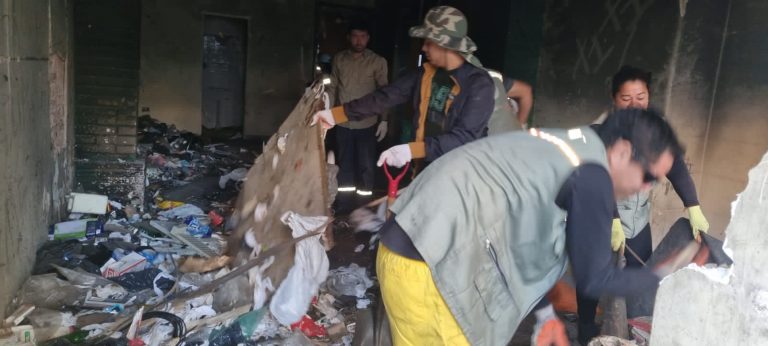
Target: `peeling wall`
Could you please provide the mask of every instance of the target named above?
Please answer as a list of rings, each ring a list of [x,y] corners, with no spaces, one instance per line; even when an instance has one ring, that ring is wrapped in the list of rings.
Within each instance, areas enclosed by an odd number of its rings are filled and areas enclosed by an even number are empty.
[[[48,73],[50,94],[49,101],[49,109],[51,129],[51,152],[53,156],[54,170],[52,182],[52,204],[51,208],[55,221],[65,216],[66,202],[65,197],[72,189],[74,178],[73,164],[74,158],[74,80],[73,75],[74,69],[73,48],[73,0],[49,1],[50,24]]]
[[[724,14],[727,9],[727,1],[710,0],[692,3],[687,6],[684,16],[680,16],[679,9],[675,17],[676,22],[669,59],[662,73],[665,82],[662,88],[653,91],[654,97],[661,94],[665,102],[656,104],[665,112],[687,150],[685,158],[686,162],[696,185],[701,205],[706,216],[712,224],[711,233],[722,240],[725,224],[729,219],[729,214],[717,215],[716,211],[724,205],[717,206],[702,200],[703,195],[713,187],[702,185],[702,175],[705,164],[703,156],[707,143],[707,120],[710,116],[712,103],[716,93],[722,39],[726,23]],[[679,217],[685,215],[681,200],[669,182],[665,181],[654,189],[652,200],[653,205],[652,224],[655,243],[661,240],[664,231],[668,230]],[[748,167],[739,172],[746,177]],[[726,198],[727,202],[733,200],[732,196]],[[716,227],[719,222],[724,227]]]
[[[706,133],[706,146],[702,154],[703,160],[703,174],[700,181],[702,204],[711,217],[711,222],[713,230],[725,230],[730,216],[730,206],[736,195],[745,188],[747,181],[747,171],[759,162],[762,155],[768,148],[768,97],[768,39],[768,26],[764,23],[768,15],[768,2],[762,1],[729,0],[730,7],[721,13],[727,20],[722,43],[721,67],[718,71],[717,89],[713,97],[712,109],[708,122],[708,129]],[[692,8],[696,2],[690,2],[687,7]]]
[[[53,0],[47,1],[0,0],[0,115],[0,179],[3,183],[0,187],[0,278],[0,315],[6,314],[7,304],[28,275],[34,262],[36,249],[46,238],[48,225],[63,213],[64,195],[71,189],[72,173],[72,109],[71,82],[69,75],[72,60],[71,25],[72,1]]]
[[[768,53],[763,19],[768,13],[768,3],[743,0],[704,0],[693,2],[675,2],[655,0],[633,0],[629,1],[593,0],[576,3],[564,0],[548,0],[545,11],[544,36],[536,92],[536,111],[534,120],[537,126],[569,127],[589,123],[610,106],[610,79],[621,65],[630,64],[652,71],[654,80],[651,86],[651,105],[664,111],[687,149],[685,158],[696,184],[702,208],[711,225],[710,233],[722,239],[724,231],[730,217],[730,202],[745,185],[748,168],[754,165],[768,146],[768,118],[764,114],[768,101],[764,96],[768,90],[768,69],[765,64]],[[658,243],[675,220],[685,215],[683,205],[669,182],[663,182],[654,189],[652,219],[654,243]]]
[[[245,98],[244,131],[246,135],[270,136],[277,129],[303,93],[305,85],[311,78],[313,55],[314,1],[306,0],[219,1],[207,0],[186,1],[182,0],[142,0],[141,62],[139,106],[153,117],[194,133],[201,133],[202,103],[202,45],[203,19],[205,14],[231,16],[247,19],[248,29]]]

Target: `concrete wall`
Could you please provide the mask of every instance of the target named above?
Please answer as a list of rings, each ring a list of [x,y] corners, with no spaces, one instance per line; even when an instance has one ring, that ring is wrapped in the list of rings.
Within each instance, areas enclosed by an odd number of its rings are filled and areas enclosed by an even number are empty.
[[[768,145],[768,121],[763,112],[768,102],[764,97],[768,84],[768,69],[765,65],[768,44],[759,38],[767,32],[759,24],[768,12],[768,6],[745,0],[712,0],[671,2],[658,0],[635,0],[629,1],[591,0],[577,4],[562,0],[549,0],[546,6],[544,24],[544,37],[537,83],[535,123],[540,126],[570,127],[590,122],[610,105],[610,78],[621,65],[630,64],[653,71],[651,104],[665,111],[687,149],[686,159],[697,187],[702,207],[711,224],[711,234],[722,238],[730,216],[730,203],[745,185],[748,168],[755,164]],[[676,219],[685,215],[682,202],[667,181],[654,188],[652,224],[655,244]]]
[[[703,174],[700,180],[702,205],[711,217],[712,229],[724,231],[730,216],[730,204],[735,198],[736,194],[743,190],[747,183],[747,170],[759,162],[761,156],[768,148],[768,97],[768,42],[765,38],[768,32],[765,20],[768,16],[768,2],[762,1],[730,0],[722,13],[727,22],[722,41],[722,56],[717,78],[717,88],[713,98],[712,110],[709,115],[706,136],[706,147],[702,153],[703,163]],[[688,8],[695,6],[693,1]]]
[[[246,72],[244,130],[246,135],[271,136],[292,109],[303,92],[305,84],[310,81],[313,61],[314,1],[306,0],[218,1],[208,0],[142,0],[141,69],[140,107],[154,118],[175,125],[179,128],[197,133],[201,133],[202,59],[203,14],[210,14],[241,17],[248,20],[247,60]]]
[[[0,179],[3,183],[0,187],[0,278],[0,315],[5,315],[7,304],[28,275],[34,262],[36,249],[46,238],[48,225],[58,219],[62,212],[63,196],[71,189],[72,169],[72,98],[71,93],[72,31],[71,27],[72,1],[52,0],[48,1],[0,0]]]

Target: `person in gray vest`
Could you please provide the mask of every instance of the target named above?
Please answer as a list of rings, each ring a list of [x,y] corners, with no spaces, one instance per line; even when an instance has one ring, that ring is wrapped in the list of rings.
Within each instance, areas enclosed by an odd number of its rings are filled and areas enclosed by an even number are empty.
[[[402,194],[391,208],[394,216],[381,229],[381,243],[377,258],[377,273],[395,344],[504,345],[511,339],[522,319],[536,307],[537,323],[536,345],[567,344],[564,328],[548,303],[541,301],[545,294],[564,273],[570,259],[578,292],[597,298],[602,294],[627,295],[654,287],[660,278],[647,268],[616,269],[611,261],[610,239],[615,200],[650,188],[652,183],[667,174],[674,158],[683,151],[674,132],[661,115],[654,111],[633,109],[617,111],[596,131],[588,127],[570,129],[535,129],[502,133],[472,142],[448,152],[425,169]]]
[[[518,122],[523,128],[527,127],[530,112],[533,105],[533,98],[531,85],[524,81],[510,78],[504,75],[503,82],[504,90],[507,90],[507,96],[510,102],[514,102],[515,107],[513,105],[514,112],[517,116]]]
[[[625,243],[631,251],[624,252],[628,267],[639,267],[650,258],[653,250],[650,223],[650,191],[641,191],[617,202],[617,210],[612,225],[612,233],[611,248],[617,252]],[[612,78],[611,92],[614,109],[638,108],[645,109],[649,108],[651,76],[650,72],[632,66],[624,65]],[[709,224],[700,207],[695,186],[682,154],[676,156],[667,178],[681,199],[690,219],[694,239],[700,240],[699,232],[708,232]],[[578,330],[580,343],[585,344],[594,337],[598,335],[599,329],[595,321],[595,317],[598,300],[577,294]],[[607,111],[594,122],[598,126],[606,120]]]
[[[487,68],[484,68],[493,79],[495,88],[494,93],[494,106],[492,115],[488,123],[488,135],[505,132],[514,131],[527,128],[528,119],[533,102],[532,89],[528,83],[510,78],[495,70]]]

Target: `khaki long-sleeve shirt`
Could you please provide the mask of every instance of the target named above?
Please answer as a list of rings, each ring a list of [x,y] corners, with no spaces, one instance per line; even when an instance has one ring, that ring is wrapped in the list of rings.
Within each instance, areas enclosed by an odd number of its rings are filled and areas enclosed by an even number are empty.
[[[388,84],[388,71],[386,59],[367,49],[356,58],[351,50],[345,50],[336,54],[332,61],[331,84],[329,88],[329,95],[335,105],[340,105],[364,96],[374,91],[378,88]],[[373,116],[357,121],[351,121],[338,125],[352,129],[359,129],[371,127],[377,123],[377,117]],[[382,120],[386,120],[386,111],[381,114],[377,114]]]

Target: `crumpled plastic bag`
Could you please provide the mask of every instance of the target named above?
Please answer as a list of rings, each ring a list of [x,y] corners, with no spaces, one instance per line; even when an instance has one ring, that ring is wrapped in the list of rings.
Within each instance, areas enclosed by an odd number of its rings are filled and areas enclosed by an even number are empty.
[[[318,297],[317,301],[314,306],[324,315],[323,320],[326,320],[332,324],[335,324],[343,322],[343,317],[338,310],[333,307],[334,303],[336,299],[331,294],[325,293]]]
[[[247,276],[242,275],[234,278],[222,284],[213,294],[213,302],[212,306],[215,311],[229,311],[244,305],[252,305],[252,296],[250,293],[250,287]],[[222,268],[216,275],[216,278],[226,275],[230,271],[226,268]]]
[[[55,269],[71,283],[75,285],[86,286],[90,287],[98,285],[101,286],[111,285],[115,283],[101,276],[86,272],[81,269],[75,269],[75,270],[62,267],[55,264],[51,264]]]
[[[221,189],[225,189],[227,184],[230,180],[238,181],[242,181],[246,179],[248,172],[248,168],[238,168],[233,170],[227,174],[220,177],[219,182],[219,186]]]
[[[387,203],[381,203],[376,207],[375,211],[370,208],[359,208],[355,210],[350,214],[349,219],[350,224],[351,224],[356,232],[368,231],[369,232],[378,232],[386,221]]]
[[[340,267],[329,272],[326,287],[330,293],[335,296],[339,296],[343,295],[348,296],[354,296],[358,298],[363,298],[367,289],[373,286],[373,282],[368,276],[365,268],[361,267],[354,263],[353,263],[346,267]]]
[[[85,298],[88,288],[80,287],[74,285],[66,281],[57,278],[55,274],[33,275],[27,280],[19,291],[15,303],[21,304],[32,304],[39,308],[45,308],[55,310],[59,310],[62,306],[77,305]]]
[[[318,290],[320,284],[326,280],[328,274],[329,262],[326,252],[320,241],[321,234],[305,239],[297,243],[294,261],[294,265],[290,270],[286,278],[276,291],[270,303],[270,313],[283,325],[288,326],[302,319],[309,307],[312,299]],[[321,226],[329,219],[325,216],[313,217],[303,216],[288,210],[281,218],[281,221],[290,227],[294,238],[298,237],[315,230]]]
[[[205,216],[206,214],[203,210],[196,206],[191,204],[186,204],[181,206],[171,209],[164,211],[159,212],[158,215],[162,216],[169,219],[178,218],[185,218],[189,216]]]
[[[76,317],[74,317],[72,313],[67,312],[63,312],[42,308],[36,308],[26,317],[34,328],[36,341],[40,342],[65,335],[70,334],[70,328],[76,325]]]
[[[248,282],[253,288],[253,309],[261,309],[266,303],[268,298],[268,294],[275,291],[275,289],[270,278],[264,274],[267,268],[269,268],[276,258],[274,256],[270,256],[260,265],[250,269],[248,272]]]

